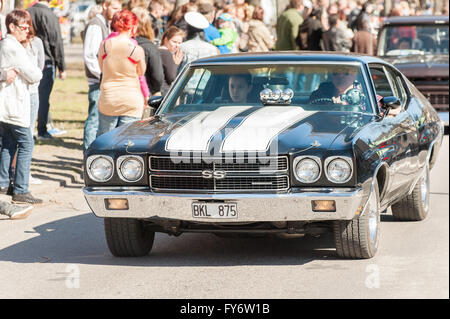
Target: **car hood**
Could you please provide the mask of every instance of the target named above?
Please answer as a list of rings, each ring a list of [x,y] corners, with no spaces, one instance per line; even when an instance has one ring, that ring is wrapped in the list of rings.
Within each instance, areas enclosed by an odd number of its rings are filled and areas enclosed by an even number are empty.
[[[417,78],[422,77],[449,77],[449,55],[405,55],[407,56],[395,57],[383,57],[386,61],[392,64],[400,70],[405,76]]]
[[[223,156],[220,154],[255,152],[269,154],[286,154],[312,148],[329,149],[352,149],[352,137],[364,126],[373,120],[373,115],[351,112],[321,112],[299,111],[298,107],[283,108],[278,106],[261,108],[249,107],[238,108],[233,112],[227,113],[230,107],[223,107],[211,112],[166,114],[135,122],[118,128],[99,137],[89,148],[88,155],[100,152],[103,153],[111,151],[129,153],[139,153],[165,155],[184,155],[206,153],[216,156]]]

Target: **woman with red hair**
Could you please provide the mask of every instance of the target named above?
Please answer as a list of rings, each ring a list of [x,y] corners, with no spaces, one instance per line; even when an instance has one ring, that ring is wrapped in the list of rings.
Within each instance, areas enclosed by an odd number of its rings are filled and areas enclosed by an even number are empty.
[[[104,40],[101,45],[98,55],[99,66],[102,72],[102,78],[100,88],[101,92],[98,104],[99,112],[99,128],[97,137],[117,127],[141,119],[145,102],[144,96],[140,87],[139,77],[145,73],[146,67],[144,50],[130,39],[136,35],[138,20],[135,14],[128,10],[122,10],[114,15],[111,24],[112,31],[118,32],[117,36]]]

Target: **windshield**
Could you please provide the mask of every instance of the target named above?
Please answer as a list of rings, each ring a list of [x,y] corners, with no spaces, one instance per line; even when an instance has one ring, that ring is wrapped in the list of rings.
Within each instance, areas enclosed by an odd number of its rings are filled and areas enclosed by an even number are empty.
[[[381,34],[380,39],[379,56],[385,56],[414,55],[423,55],[427,54],[438,55],[448,55],[449,51],[449,33],[448,24],[443,25],[432,25],[416,26],[412,25],[396,26],[389,26],[384,28]]]
[[[246,105],[260,107],[279,105],[281,107],[292,106],[301,107],[308,111],[334,111],[374,113],[368,97],[369,97],[360,63],[336,63],[330,64],[313,64],[309,63],[290,65],[259,65],[233,64],[190,67],[177,82],[158,113],[177,113],[213,111],[220,107]],[[274,100],[268,103],[262,101],[260,93],[265,89],[270,89],[273,93],[278,89],[283,92],[290,88],[293,92],[290,102],[284,103],[282,99]]]

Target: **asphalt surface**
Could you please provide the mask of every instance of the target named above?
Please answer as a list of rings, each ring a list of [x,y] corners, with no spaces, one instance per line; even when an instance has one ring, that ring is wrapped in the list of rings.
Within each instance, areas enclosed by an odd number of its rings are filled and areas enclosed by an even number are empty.
[[[380,247],[377,255],[371,260],[341,260],[336,256],[332,237],[286,239],[276,238],[221,238],[208,234],[183,234],[179,238],[157,233],[152,252],[145,258],[116,258],[111,255],[105,241],[102,219],[97,218],[90,212],[81,192],[81,181],[70,177],[66,183],[61,181],[69,170],[80,173],[81,160],[54,154],[55,160],[36,157],[33,172],[39,172],[38,165],[53,167],[43,185],[32,187],[47,202],[40,207],[36,207],[27,219],[15,221],[0,217],[0,298],[227,298],[279,298],[283,299],[300,298],[449,298],[449,139],[446,135],[435,167],[431,173],[431,208],[429,217],[421,222],[394,222],[390,213],[382,217]]]

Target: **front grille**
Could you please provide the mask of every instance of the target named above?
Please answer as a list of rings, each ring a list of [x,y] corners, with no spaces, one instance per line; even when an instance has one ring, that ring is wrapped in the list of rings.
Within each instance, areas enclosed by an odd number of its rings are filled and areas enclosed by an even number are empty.
[[[207,169],[213,169],[213,163],[204,163],[200,161],[194,160],[189,159],[191,158],[182,158],[160,157],[150,157],[150,169],[156,171],[201,171]]]
[[[448,85],[449,83],[449,78],[445,76],[441,77],[408,77],[408,78],[415,86],[428,85]]]
[[[172,176],[163,176],[151,175],[151,184],[152,188],[158,189],[173,190],[214,190],[214,179],[205,179],[201,177]]]
[[[267,191],[285,191],[289,188],[288,167],[288,158],[284,156],[255,158],[257,157],[223,158],[208,158],[204,159],[185,157],[161,157],[151,156],[149,160],[150,172],[150,185],[154,191],[192,191],[221,192],[258,191],[262,192]],[[211,177],[211,173],[218,172],[218,171],[226,173],[224,178],[217,178]],[[201,173],[207,170],[210,174],[209,178],[205,178]]]
[[[447,94],[440,94],[428,93],[424,93],[425,97],[429,100],[432,105],[438,109],[447,109],[448,111],[449,105],[449,95]]]
[[[212,169],[225,171],[246,172],[271,171],[286,171],[288,167],[288,162],[287,157],[270,157],[254,158],[245,157],[235,158],[237,157],[220,159],[214,158],[207,158],[203,159],[199,158],[181,157],[160,157],[150,156],[150,169],[153,171],[163,171],[167,172],[174,171],[195,171],[212,170]]]
[[[228,191],[232,192],[239,191],[279,191],[288,189],[288,178],[286,175],[266,177],[250,176],[239,177],[235,176],[226,178],[221,180],[215,179],[206,179],[202,177],[192,176],[193,177],[179,176],[165,176],[151,175],[151,184],[153,189],[160,190],[179,190],[190,191],[194,190],[215,191]]]

